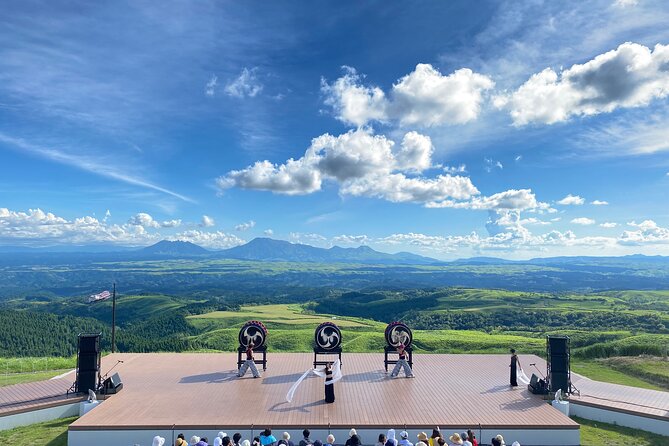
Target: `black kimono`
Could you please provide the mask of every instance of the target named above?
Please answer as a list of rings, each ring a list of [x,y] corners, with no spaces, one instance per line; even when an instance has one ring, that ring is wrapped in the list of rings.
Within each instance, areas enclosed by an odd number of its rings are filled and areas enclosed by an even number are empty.
[[[331,383],[333,379],[332,370],[328,367],[325,371],[326,375],[325,382],[325,403],[333,403],[335,400],[334,388],[334,384]]]
[[[513,388],[514,387],[518,386],[517,379],[517,365],[518,361],[516,353],[511,356],[510,371],[510,384]]]

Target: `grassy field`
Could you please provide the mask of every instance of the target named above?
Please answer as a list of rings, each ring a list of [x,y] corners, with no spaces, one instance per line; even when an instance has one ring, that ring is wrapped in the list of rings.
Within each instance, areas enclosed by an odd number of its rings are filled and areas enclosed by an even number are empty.
[[[576,417],[571,417],[581,425],[581,446],[665,446],[669,444],[669,437],[629,428],[603,423],[591,421]]]
[[[67,446],[67,429],[69,425],[77,419],[77,417],[59,419],[27,426],[18,427],[10,430],[0,431],[0,444],[7,445],[29,445],[52,446]]]
[[[663,390],[669,390],[669,359],[666,357],[659,357],[640,356],[638,357],[617,357],[598,360],[602,364],[620,373],[637,376],[644,381],[655,383]]]

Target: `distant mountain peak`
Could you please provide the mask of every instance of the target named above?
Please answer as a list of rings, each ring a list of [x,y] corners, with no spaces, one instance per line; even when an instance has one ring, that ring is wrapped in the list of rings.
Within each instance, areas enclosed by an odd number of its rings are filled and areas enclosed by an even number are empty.
[[[163,240],[144,248],[140,251],[145,254],[174,256],[189,255],[189,256],[196,255],[202,255],[210,253],[207,250],[193,243],[186,241],[178,241]]]
[[[218,252],[217,257],[262,261],[312,262],[327,263],[353,263],[376,264],[430,264],[438,261],[437,260],[417,255],[410,255],[406,253],[390,254],[376,251],[369,246],[363,245],[353,248],[346,248],[335,246],[328,249],[297,243],[263,237],[258,237],[243,245]]]

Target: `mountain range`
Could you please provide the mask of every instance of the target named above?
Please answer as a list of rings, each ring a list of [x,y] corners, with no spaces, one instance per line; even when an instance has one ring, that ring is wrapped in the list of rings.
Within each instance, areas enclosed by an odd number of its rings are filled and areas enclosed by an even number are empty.
[[[163,240],[153,245],[138,249],[119,248],[99,245],[78,247],[74,246],[42,248],[33,248],[14,246],[0,246],[0,263],[5,264],[25,260],[49,263],[66,258],[73,261],[95,261],[156,260],[168,258],[203,258],[248,260],[252,261],[369,264],[392,265],[469,265],[473,266],[490,265],[525,264],[540,265],[607,265],[612,267],[633,264],[669,264],[669,256],[655,256],[633,255],[615,257],[590,257],[586,256],[535,258],[527,260],[513,260],[491,257],[476,257],[447,261],[443,261],[407,252],[400,252],[393,254],[377,251],[367,246],[352,248],[334,247],[324,248],[268,238],[256,238],[245,244],[224,250],[215,251],[209,250],[187,241],[173,241]]]

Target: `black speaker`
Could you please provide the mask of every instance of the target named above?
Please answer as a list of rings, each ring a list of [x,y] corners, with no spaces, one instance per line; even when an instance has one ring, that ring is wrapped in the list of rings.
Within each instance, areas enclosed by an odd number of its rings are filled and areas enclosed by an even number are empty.
[[[549,378],[550,384],[550,392],[556,392],[557,390],[561,390],[563,394],[570,393],[570,381],[568,372],[554,372],[552,371]]]
[[[105,380],[103,386],[103,394],[116,394],[124,387],[119,374],[115,372],[115,374]]]
[[[570,364],[570,351],[569,338],[565,336],[547,336],[547,374],[550,392],[555,392],[559,390],[566,394],[571,393]]]
[[[98,371],[98,356],[95,354],[79,354],[79,371]]]
[[[547,336],[548,346],[551,356],[554,355],[569,355],[569,338],[565,336]]]
[[[75,387],[75,392],[86,393],[90,390],[96,391],[97,387],[100,367],[101,354],[100,349],[100,341],[101,333],[89,334],[80,334],[78,341],[78,348],[77,365]]]
[[[554,373],[565,373],[569,371],[570,367],[570,359],[568,355],[551,355],[551,371]]]

